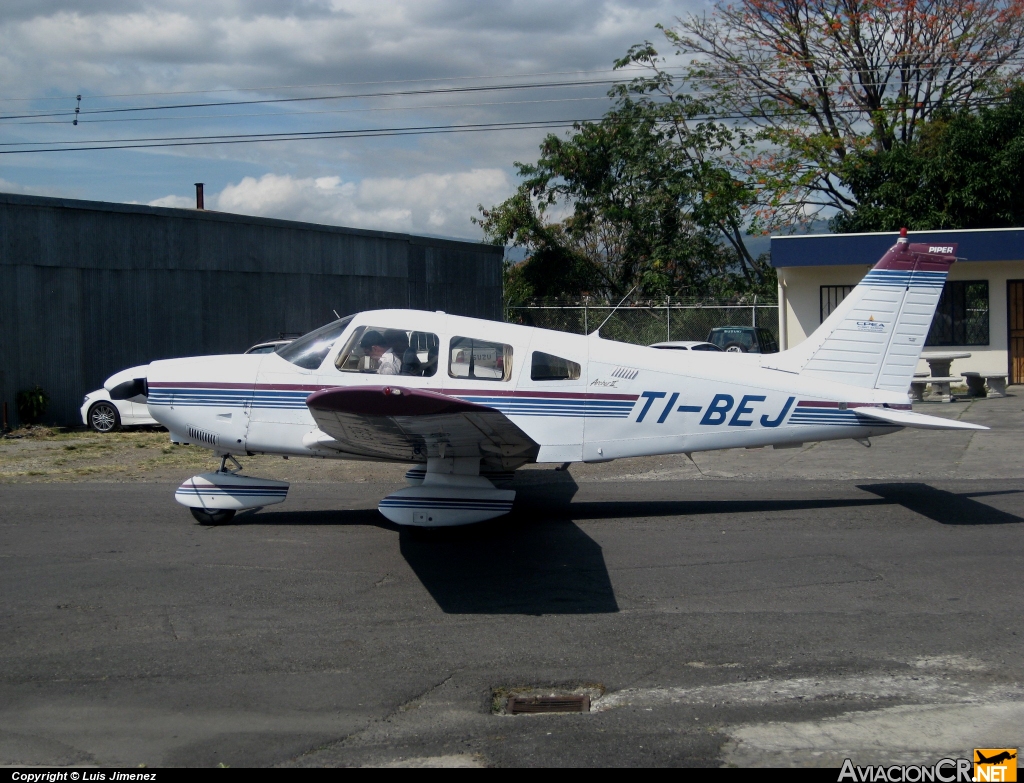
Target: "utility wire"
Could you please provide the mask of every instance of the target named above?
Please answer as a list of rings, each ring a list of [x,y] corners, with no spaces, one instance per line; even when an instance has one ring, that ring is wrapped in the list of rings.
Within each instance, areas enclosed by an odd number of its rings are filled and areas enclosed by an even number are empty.
[[[16,154],[38,152],[58,152],[153,148],[255,143],[274,141],[295,141],[346,138],[384,137],[463,132],[480,132],[505,130],[552,129],[608,121],[603,118],[521,121],[517,122],[422,126],[294,132],[221,134],[217,135],[125,138],[105,140],[100,139],[39,142],[12,142],[0,143],[0,147],[22,147],[22,149],[0,149],[0,154]],[[759,119],[746,115],[693,115],[685,120],[754,120]],[[836,113],[863,113],[860,109],[837,109]],[[40,147],[47,144],[63,146]],[[23,149],[30,146],[38,148]]]
[[[163,139],[111,140],[110,144],[101,141],[91,142],[95,146],[68,146],[37,149],[0,149],[0,155],[9,154],[156,148],[165,147],[202,146],[220,144],[235,144],[280,141],[399,136],[444,133],[570,127],[578,123],[596,122],[600,119],[561,120],[428,126],[370,129],[319,131],[295,133],[247,134],[195,137],[167,137]],[[58,144],[76,144],[79,142],[54,142]],[[26,142],[21,144],[42,144],[46,142]]]
[[[141,97],[172,95],[209,94],[241,92],[305,89],[352,86],[367,86],[389,84],[404,84],[511,78],[631,72],[637,70],[644,70],[644,66],[627,66],[623,68],[613,68],[586,70],[469,76],[436,77],[416,79],[308,84],[304,85],[272,85],[249,87],[170,91],[105,94],[82,94],[82,98],[91,100],[108,98]],[[77,95],[46,97],[0,97],[0,102],[19,101],[77,100]],[[665,70],[682,68],[686,66],[670,66]]]
[[[201,108],[235,106],[281,104],[316,101],[421,95],[483,92],[602,85],[621,83],[616,80],[601,79],[597,80],[557,82],[543,82],[523,84],[473,86],[367,93],[328,95],[194,103],[168,104],[159,106],[125,107],[85,110],[80,113],[80,118],[87,115],[155,111],[162,111],[172,109]],[[34,113],[19,115],[0,115],[0,120],[65,116],[70,112],[58,113]]]
[[[236,106],[281,104],[349,99],[516,90],[617,84],[628,87],[632,83],[607,79],[579,82],[543,83],[432,89],[428,90],[280,98],[240,101],[228,101],[141,107],[122,107],[74,111],[40,111],[21,114],[0,115],[0,124],[63,124],[68,120],[41,121],[45,118],[77,118],[79,123],[120,121],[110,120],[86,119],[91,115],[137,113],[192,108],[216,108]],[[352,110],[324,110],[320,111],[234,115],[197,115],[169,118],[174,119],[265,116],[272,117],[309,114],[343,113],[349,111],[379,111],[412,109],[451,108],[470,106],[503,105],[502,101],[489,103],[449,104],[441,106],[379,107],[368,107]],[[827,88],[833,91],[841,91],[851,86],[854,90],[875,86],[891,86],[895,92],[917,85],[925,86],[927,94],[939,90],[941,85],[927,86],[930,80],[917,78],[904,81],[896,78],[878,82],[859,81],[855,83],[837,82]],[[608,96],[598,96],[594,98],[570,99],[553,99],[549,102],[604,99]],[[139,121],[158,118],[132,117],[122,121]],[[504,102],[509,105],[532,102]],[[25,120],[25,122],[11,123],[12,120]]]
[[[292,117],[314,115],[423,110],[470,108],[496,106],[509,106],[554,103],[568,103],[588,101],[606,101],[611,99],[606,95],[579,98],[562,98],[535,100],[482,102],[474,103],[458,103],[388,107],[366,107],[347,109],[332,109],[304,111],[269,112],[238,114],[217,114],[185,115],[166,117],[116,117],[80,120],[78,125],[90,125],[100,123],[115,123],[215,119],[219,120],[256,117],[275,119],[284,119]],[[67,125],[67,120],[30,120],[2,123],[11,126],[38,125]]]
[[[365,86],[389,84],[406,84],[494,79],[514,77],[518,78],[547,76],[584,75],[604,73],[627,73],[650,70],[647,66],[634,64],[620,68],[506,74],[439,77],[416,79],[323,83],[296,85],[269,85],[248,87],[169,91],[81,94],[83,99],[92,100],[114,98],[271,91],[351,86]],[[946,50],[917,52],[910,50],[864,69],[853,66],[844,66],[835,70],[847,72],[869,71],[885,67],[884,63],[902,65],[904,60],[925,54],[934,57],[960,56],[966,59],[970,54],[970,49],[962,51]],[[67,100],[76,100],[78,95],[43,97],[20,96],[16,97],[0,97],[0,102],[33,102]],[[1021,56],[1012,56],[1007,58],[981,59],[961,63],[957,67],[1022,62]],[[661,66],[660,70],[667,71],[714,65],[713,61],[693,59],[687,64]],[[947,69],[952,63],[947,62],[933,65],[913,65],[915,70]],[[765,69],[762,73],[793,74],[792,68]],[[808,64],[794,60],[794,65],[804,67]],[[810,65],[818,64],[811,60]]]
[[[366,93],[194,103],[83,110],[81,114],[145,111],[157,111],[169,109],[310,101],[499,90],[581,86],[604,84],[629,84],[631,80],[613,79],[601,79],[502,85],[487,85]],[[362,86],[503,78],[499,75],[491,76],[442,77],[416,80],[399,80],[268,87],[226,88],[213,90],[175,91],[94,95],[81,95],[83,99],[93,100],[106,98],[201,94],[301,89],[341,86]],[[991,59],[980,59],[958,63],[908,64],[902,60],[909,55],[900,55],[865,68],[846,66],[824,69],[835,74],[846,73],[853,75],[886,69],[889,65],[897,71],[908,68],[915,73],[953,68],[961,71],[991,65],[1023,64],[1024,60],[1021,56]],[[738,75],[713,62],[697,61],[688,65],[663,66],[657,70],[665,73],[690,67],[720,68],[726,71],[720,76],[695,76],[683,79],[689,82],[718,81],[722,78]],[[656,70],[641,66],[631,66],[624,68],[586,71],[542,72],[521,76],[540,76],[572,74],[616,73],[625,76],[638,72],[653,74]],[[770,68],[757,71],[757,76],[803,76],[802,72],[794,72],[792,68]],[[73,112],[46,113],[36,112],[30,114],[0,116],[0,119],[11,119],[69,115]],[[0,101],[45,101],[78,99],[78,95],[55,98],[0,98]],[[891,82],[869,82],[858,81],[857,86],[880,86]],[[907,83],[914,83],[920,79],[910,79]],[[795,60],[794,65],[803,65]]]

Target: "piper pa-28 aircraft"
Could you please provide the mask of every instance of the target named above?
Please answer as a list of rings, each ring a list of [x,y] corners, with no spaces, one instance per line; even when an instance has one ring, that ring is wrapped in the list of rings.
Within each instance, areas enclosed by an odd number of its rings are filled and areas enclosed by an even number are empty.
[[[431,527],[471,524],[509,512],[516,492],[502,487],[523,464],[588,462],[739,447],[792,447],[808,442],[849,438],[862,441],[906,427],[977,430],[982,426],[912,412],[908,392],[949,268],[955,260],[956,245],[910,244],[904,234],[811,336],[793,349],[769,355],[666,351],[587,336],[416,310],[376,310],[341,318],[270,354],[196,357],[152,362],[145,376],[109,389],[112,398],[146,399],[151,415],[169,429],[172,441],[206,447],[221,457],[221,469],[185,480],[174,496],[203,524],[225,523],[238,510],[284,502],[289,484],[241,475],[236,456],[264,454],[411,463],[406,487],[386,496],[378,506],[383,515],[397,524]]]

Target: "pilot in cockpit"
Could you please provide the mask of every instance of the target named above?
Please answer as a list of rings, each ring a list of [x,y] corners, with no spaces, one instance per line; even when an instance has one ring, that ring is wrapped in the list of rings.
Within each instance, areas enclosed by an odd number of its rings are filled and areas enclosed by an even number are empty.
[[[373,361],[377,363],[376,373],[383,375],[396,375],[400,373],[401,361],[395,355],[386,338],[379,331],[369,330],[362,337],[360,344],[367,356],[371,357]]]
[[[383,375],[413,374],[407,364],[410,351],[408,336],[404,330],[389,329],[382,333],[376,330],[370,330],[362,337],[360,344],[366,354],[372,358],[377,364],[376,373]]]

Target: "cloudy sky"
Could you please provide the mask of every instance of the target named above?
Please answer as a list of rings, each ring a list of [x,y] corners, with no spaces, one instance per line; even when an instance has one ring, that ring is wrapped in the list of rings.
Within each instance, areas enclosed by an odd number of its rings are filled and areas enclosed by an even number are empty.
[[[0,152],[117,139],[177,139],[236,134],[300,133],[593,118],[607,109],[608,68],[632,43],[661,39],[654,25],[703,6],[700,0],[584,0],[493,2],[472,0],[118,0],[5,0],[0,30]],[[479,239],[471,220],[478,204],[493,205],[508,196],[515,187],[513,160],[534,161],[545,130],[533,129],[110,150],[0,154],[0,191],[188,207],[194,205],[194,182],[205,182],[207,208],[335,224]],[[80,124],[71,124],[78,94],[82,94]],[[498,90],[478,88],[538,84],[549,86]]]

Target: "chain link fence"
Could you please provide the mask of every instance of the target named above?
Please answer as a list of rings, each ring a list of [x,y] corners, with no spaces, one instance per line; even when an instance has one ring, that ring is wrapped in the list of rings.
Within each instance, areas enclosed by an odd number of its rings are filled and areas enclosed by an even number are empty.
[[[768,329],[778,341],[778,307],[776,302],[756,300],[747,304],[726,303],[715,301],[690,301],[670,300],[663,303],[650,302],[622,306],[616,310],[613,304],[605,302],[551,303],[540,302],[506,308],[505,317],[507,322],[578,334],[589,334],[600,326],[602,338],[643,345],[664,341],[706,340],[711,329],[723,326],[758,326]]]

